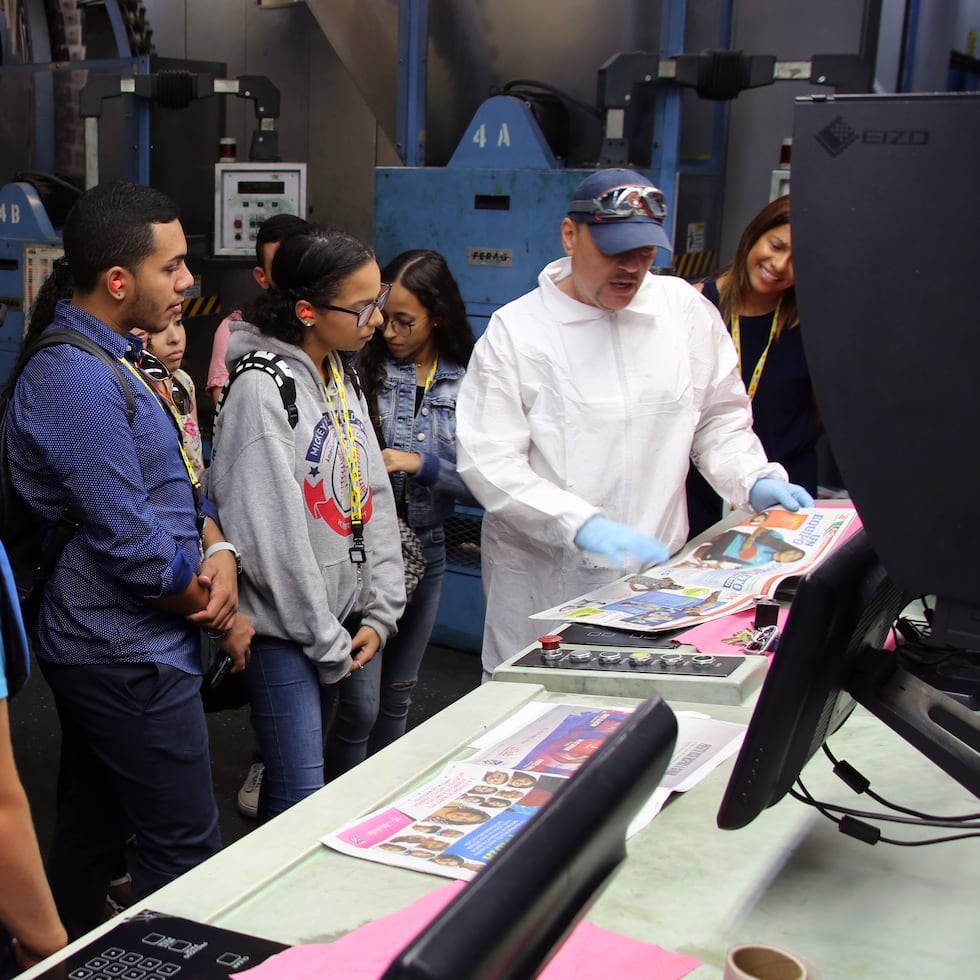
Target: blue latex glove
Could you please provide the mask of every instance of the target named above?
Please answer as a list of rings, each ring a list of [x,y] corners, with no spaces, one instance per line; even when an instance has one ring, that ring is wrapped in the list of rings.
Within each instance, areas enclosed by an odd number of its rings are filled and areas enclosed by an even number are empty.
[[[774,506],[780,506],[790,511],[796,511],[801,507],[810,508],[814,506],[814,501],[806,489],[800,486],[772,478],[759,478],[752,487],[749,496],[751,506],[758,512]]]
[[[605,555],[621,566],[633,558],[642,566],[663,562],[669,557],[669,552],[659,541],[624,524],[612,521],[595,514],[577,532],[574,542],[580,549]]]

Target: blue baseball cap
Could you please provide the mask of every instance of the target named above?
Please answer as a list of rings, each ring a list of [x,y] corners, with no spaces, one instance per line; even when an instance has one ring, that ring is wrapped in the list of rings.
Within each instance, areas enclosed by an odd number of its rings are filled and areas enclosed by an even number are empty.
[[[653,246],[673,251],[671,242],[663,226],[667,211],[663,193],[645,177],[634,171],[621,168],[599,170],[581,182],[575,190],[568,211],[568,217],[574,221],[587,224],[597,247],[605,254],[615,254],[633,249]]]

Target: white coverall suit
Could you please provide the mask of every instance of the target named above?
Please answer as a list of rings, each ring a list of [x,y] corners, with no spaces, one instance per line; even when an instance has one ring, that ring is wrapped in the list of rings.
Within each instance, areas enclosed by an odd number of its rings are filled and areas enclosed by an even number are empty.
[[[555,285],[571,273],[569,257],[549,264],[540,274],[538,288],[497,310],[477,344],[462,384],[457,405],[458,471],[486,511],[482,530],[482,571],[487,613],[482,656],[485,675],[557,624],[528,616],[617,579],[622,573],[574,545],[575,533],[596,513],[657,538],[674,553],[687,539],[685,480],[691,458],[722,497],[748,509],[748,493],[760,476],[786,480],[785,469],[769,461],[752,428],[751,406],[737,368],[735,349],[715,308],[683,279],[648,274],[628,307],[614,314],[574,300]]]

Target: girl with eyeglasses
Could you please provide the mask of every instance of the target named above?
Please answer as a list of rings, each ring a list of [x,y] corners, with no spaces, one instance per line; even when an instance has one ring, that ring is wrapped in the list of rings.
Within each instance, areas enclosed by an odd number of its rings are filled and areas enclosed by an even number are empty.
[[[817,449],[819,421],[801,336],[795,295],[789,194],[768,203],[743,230],[731,266],[695,285],[719,310],[736,347],[742,378],[752,403],[753,425],[770,461],[783,464],[791,482],[802,486],[816,498],[818,478]],[[723,516],[723,502],[692,465],[687,484],[690,537],[696,536]]]
[[[400,511],[421,540],[426,563],[425,573],[400,620],[397,636],[387,645],[382,665],[380,703],[373,716],[361,719],[360,730],[347,735],[352,746],[366,742],[367,754],[373,754],[404,734],[413,690],[437,615],[446,561],[443,521],[453,510],[456,499],[476,505],[456,471],[455,414],[457,392],[475,343],[458,285],[442,256],[432,250],[410,250],[396,257],[382,270],[382,278],[391,284],[383,326],[359,356],[358,367]],[[328,772],[339,758],[328,752]]]
[[[208,490],[226,535],[238,545],[244,559],[238,601],[253,619],[252,657],[244,676],[250,699],[252,721],[265,765],[258,806],[258,820],[265,821],[317,790],[324,782],[325,727],[335,711],[339,725],[378,695],[382,649],[393,632],[406,602],[400,539],[392,491],[360,386],[348,363],[348,355],[361,349],[381,326],[386,287],[370,247],[342,232],[313,228],[286,237],[272,262],[273,286],[243,311],[244,320],[231,323],[227,362],[233,377],[216,418]],[[234,377],[234,365],[241,357],[268,351],[280,367],[279,378],[262,370],[246,370]],[[289,412],[278,382],[294,383],[293,413]]]

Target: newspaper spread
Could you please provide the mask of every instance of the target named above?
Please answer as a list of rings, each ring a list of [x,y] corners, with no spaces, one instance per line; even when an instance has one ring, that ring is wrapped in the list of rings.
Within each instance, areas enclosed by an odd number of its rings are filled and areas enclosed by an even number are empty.
[[[464,761],[448,763],[411,791],[321,839],[328,846],[349,855],[447,877],[469,880],[502,849],[628,716],[632,708],[599,708],[536,702],[518,715],[519,728],[508,722],[489,733]],[[654,795],[629,828],[634,833],[656,816],[672,792],[687,790],[738,749],[746,726],[717,720],[695,713],[678,713],[679,736],[668,770]]]
[[[846,531],[858,517],[852,508],[817,507],[791,512],[779,509],[759,512],[697,544],[689,546],[667,562],[621,578],[611,584],[535,614],[530,618],[592,623],[609,627],[649,632],[683,628],[746,609],[760,596],[772,596],[781,582],[809,571],[846,537]]]

